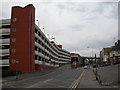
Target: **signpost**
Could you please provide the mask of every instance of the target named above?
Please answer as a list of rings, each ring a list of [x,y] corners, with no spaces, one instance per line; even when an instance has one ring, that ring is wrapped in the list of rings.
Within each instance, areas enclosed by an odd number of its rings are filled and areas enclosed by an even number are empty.
[[[16,60],[15,62],[16,66],[16,80],[18,80],[18,76],[19,72],[18,71],[18,67],[19,61]]]

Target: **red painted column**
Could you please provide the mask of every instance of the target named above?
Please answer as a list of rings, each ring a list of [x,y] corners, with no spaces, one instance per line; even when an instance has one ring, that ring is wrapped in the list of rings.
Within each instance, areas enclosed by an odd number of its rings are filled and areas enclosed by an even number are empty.
[[[31,4],[23,8],[18,6],[14,7],[12,7],[11,22],[10,40],[10,69],[12,70],[16,70],[16,66],[17,64],[17,69],[23,72],[28,72],[35,71],[35,44],[34,46],[35,41],[35,37],[34,33],[35,29],[35,9],[33,5]],[[20,62],[16,64],[15,61],[19,61]]]

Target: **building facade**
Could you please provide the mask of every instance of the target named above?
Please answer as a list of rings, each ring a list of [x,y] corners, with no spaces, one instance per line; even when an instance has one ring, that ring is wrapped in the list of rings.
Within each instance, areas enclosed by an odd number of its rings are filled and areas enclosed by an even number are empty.
[[[109,62],[113,64],[116,63],[120,63],[120,40],[119,40],[114,44],[116,45],[112,47],[109,53]]]
[[[120,63],[120,40],[118,40],[115,44],[115,45],[109,48],[103,48],[102,51],[100,51],[101,64],[103,62],[105,62],[109,64]]]
[[[1,28],[0,37],[1,40],[0,45],[1,49],[0,56],[1,57],[0,64],[3,67],[9,67],[9,69],[13,70],[17,70],[16,69],[23,72],[31,72],[37,70],[55,68],[57,68],[62,65],[70,62],[70,56],[69,52],[63,49],[62,50],[62,45],[56,45],[53,41],[49,41],[49,40],[41,30],[35,23],[35,9],[33,5],[31,4],[23,8],[24,7],[15,6],[17,7],[12,7],[11,19],[1,20],[0,23],[0,30]]]
[[[101,52],[100,50],[100,54],[101,62],[107,62],[109,57],[109,52],[111,49],[111,47],[106,47],[108,48],[103,48]]]
[[[81,56],[79,54],[75,53],[70,53],[71,59],[71,68],[73,68],[82,67],[83,65],[83,60]]]

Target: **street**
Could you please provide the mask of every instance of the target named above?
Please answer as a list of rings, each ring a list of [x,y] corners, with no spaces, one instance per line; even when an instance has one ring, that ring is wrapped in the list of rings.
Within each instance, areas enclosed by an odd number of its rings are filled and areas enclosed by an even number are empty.
[[[14,79],[16,78],[5,80],[3,78],[3,88],[69,88],[69,87],[75,79],[77,79],[81,74],[84,70],[83,68],[79,68],[77,69],[60,69],[49,73],[44,75],[36,76],[34,78],[34,74],[32,77],[28,77],[23,79],[17,80]],[[22,77],[22,76],[23,75],[19,76]],[[37,74],[36,72],[35,74]]]
[[[49,72],[48,72],[45,74],[41,74],[40,70],[39,72],[32,73],[25,75],[24,74],[20,76],[18,80],[15,80],[15,76],[13,77],[3,78],[2,83],[3,81],[2,88],[113,88],[115,87],[107,86],[101,86],[95,79],[95,75],[93,73],[92,69],[88,69],[80,68],[74,69],[69,68],[65,69],[57,69],[53,71]]]

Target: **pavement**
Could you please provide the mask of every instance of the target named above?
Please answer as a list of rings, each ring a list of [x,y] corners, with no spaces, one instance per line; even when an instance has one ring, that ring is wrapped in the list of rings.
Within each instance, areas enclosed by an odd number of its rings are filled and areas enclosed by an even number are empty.
[[[119,81],[120,82],[119,78],[118,77],[119,74],[117,73],[120,72],[120,69],[117,68],[120,67],[120,64],[116,64],[116,65],[107,66],[103,67],[98,67],[98,71],[97,69],[98,73],[99,76],[100,74],[102,82],[106,83],[105,82],[107,83],[112,82],[118,82]]]
[[[77,88],[116,88],[112,86],[101,86],[96,79],[96,78],[95,74],[94,74],[92,69],[86,69],[79,84]]]
[[[26,88],[30,89],[31,87],[31,89],[36,88],[42,88],[44,89],[49,88],[47,89],[52,88],[67,88],[71,90],[75,89],[75,88],[79,90],[80,90],[84,88],[86,89],[90,89],[90,88],[98,90],[99,87],[101,90],[105,89],[112,90],[117,90],[118,87],[110,86],[101,86],[96,79],[95,74],[94,74],[92,69],[86,69],[82,68],[72,69],[71,70],[70,65],[66,65],[68,66],[63,66],[63,68],[55,69],[57,70],[46,70],[35,72],[25,74],[21,75],[20,76],[18,80],[15,79],[15,75],[14,77],[11,77],[3,78],[2,83],[2,87],[3,89],[8,88]]]

